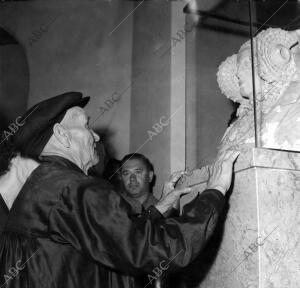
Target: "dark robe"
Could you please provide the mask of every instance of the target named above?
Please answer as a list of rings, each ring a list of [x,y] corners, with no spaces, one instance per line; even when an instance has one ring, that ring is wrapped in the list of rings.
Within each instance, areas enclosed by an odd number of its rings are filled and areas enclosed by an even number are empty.
[[[163,265],[170,272],[189,264],[199,253],[212,233],[224,204],[224,197],[218,190],[207,190],[185,206],[181,217],[164,219],[153,205],[145,211],[147,217],[140,217],[140,221],[133,221],[129,215],[131,206],[115,191],[109,182],[87,176],[74,164],[62,157],[45,157],[43,163],[33,171],[17,197],[10,211],[5,228],[0,237],[0,286],[6,283],[6,287],[35,288],[91,288],[116,287],[131,287],[115,274],[112,279],[109,269],[128,275],[150,274],[149,280],[153,280],[153,270]]]
[[[0,234],[1,234],[4,228],[8,215],[9,212],[8,208],[1,195],[0,196]]]

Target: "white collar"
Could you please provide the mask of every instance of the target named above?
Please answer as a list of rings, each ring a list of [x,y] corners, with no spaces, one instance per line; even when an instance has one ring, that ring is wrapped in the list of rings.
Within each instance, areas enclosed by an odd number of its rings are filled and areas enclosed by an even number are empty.
[[[39,163],[31,159],[27,159],[17,156],[11,160],[11,164],[9,168],[9,171],[0,177],[0,193],[9,210],[12,206],[12,205],[22,188],[25,183],[32,172],[35,169],[39,166]]]

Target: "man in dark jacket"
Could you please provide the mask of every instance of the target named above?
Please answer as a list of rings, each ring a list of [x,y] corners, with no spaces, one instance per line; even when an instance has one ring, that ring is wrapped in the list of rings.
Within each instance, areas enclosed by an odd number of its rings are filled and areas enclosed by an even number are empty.
[[[152,187],[154,179],[154,169],[152,163],[143,155],[139,153],[132,153],[124,156],[119,165],[118,172],[124,188],[122,190],[122,195],[131,206],[132,212],[134,215],[138,215],[153,205],[157,204],[159,200],[153,195]],[[153,281],[153,283],[149,286],[147,275],[135,278],[135,288],[144,288],[148,283],[147,287],[164,288],[169,287],[169,278],[164,271],[161,271],[162,275]],[[167,215],[163,215],[166,217],[174,217],[180,214],[174,209],[169,211]],[[173,182],[177,182],[179,179],[176,174]]]
[[[191,189],[174,190],[167,194],[155,205],[146,210],[140,221],[134,220],[129,216],[130,206],[113,188],[110,183],[87,176],[87,170],[99,160],[95,152],[95,142],[100,139],[88,126],[88,118],[82,108],[89,101],[80,94],[73,92],[54,97],[40,103],[28,110],[24,117],[26,123],[14,136],[14,143],[25,157],[38,157],[33,154],[40,150],[42,163],[32,173],[22,188],[11,209],[3,232],[0,237],[0,284],[9,287],[36,288],[61,287],[66,288],[87,287],[91,288],[112,287],[112,282],[119,280],[110,278],[110,269],[129,275],[148,274],[149,282],[154,280],[153,272],[159,269],[167,269],[171,271],[187,265],[197,256],[215,227],[218,216],[224,206],[224,195],[231,183],[232,163],[238,155],[234,152],[223,154],[213,167],[207,190],[185,206],[181,217],[164,219],[162,215],[183,193],[187,193]]]
[[[121,161],[120,166],[119,173],[124,187],[123,192],[124,197],[130,203],[136,214],[140,213],[144,210],[157,203],[158,199],[153,196],[152,189],[151,185],[154,179],[154,171],[153,167],[151,163],[144,155],[138,153],[134,153],[125,155]]]

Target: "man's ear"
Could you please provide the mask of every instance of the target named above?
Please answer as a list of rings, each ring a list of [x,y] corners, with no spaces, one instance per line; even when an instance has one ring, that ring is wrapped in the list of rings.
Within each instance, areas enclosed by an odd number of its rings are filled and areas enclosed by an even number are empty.
[[[70,140],[68,131],[59,123],[56,123],[53,127],[53,134],[56,140],[62,145],[66,148],[69,148],[70,146]]]
[[[153,171],[149,171],[149,183],[151,183],[153,179],[154,174]]]

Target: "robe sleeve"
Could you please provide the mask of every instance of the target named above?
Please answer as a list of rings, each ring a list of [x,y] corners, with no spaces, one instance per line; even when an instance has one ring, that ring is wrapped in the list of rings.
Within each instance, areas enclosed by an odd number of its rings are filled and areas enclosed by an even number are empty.
[[[141,217],[140,221],[133,220],[129,215],[130,206],[113,188],[106,184],[99,184],[87,183],[64,188],[61,194],[60,200],[52,209],[49,216],[49,233],[54,241],[72,245],[76,250],[97,262],[113,269],[132,274],[151,271],[158,265],[167,265],[171,270],[188,265],[199,253],[212,233],[224,204],[224,197],[218,190],[206,190],[185,206],[181,216],[167,219],[160,217],[154,205],[145,211],[150,215]],[[152,222],[153,216],[156,220]]]

